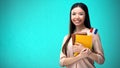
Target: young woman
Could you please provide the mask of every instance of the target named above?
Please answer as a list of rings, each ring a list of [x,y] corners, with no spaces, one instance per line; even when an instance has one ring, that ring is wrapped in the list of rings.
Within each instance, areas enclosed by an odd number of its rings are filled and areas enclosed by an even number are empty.
[[[94,34],[92,34],[92,51],[88,48],[86,48],[81,44],[80,43],[75,45],[72,44],[72,40],[71,35],[75,33],[85,33],[89,34],[91,32],[89,32],[91,28],[90,22],[89,18],[88,9],[86,5],[82,3],[76,3],[71,7],[70,14],[70,30],[68,35],[64,37],[64,38],[61,51],[60,56],[60,65],[62,66],[66,66],[68,68],[95,68],[94,63],[95,60],[98,64],[103,64],[104,62],[104,55],[102,47],[100,40],[99,34],[98,33]],[[74,52],[78,52],[80,53],[76,56],[73,55]]]

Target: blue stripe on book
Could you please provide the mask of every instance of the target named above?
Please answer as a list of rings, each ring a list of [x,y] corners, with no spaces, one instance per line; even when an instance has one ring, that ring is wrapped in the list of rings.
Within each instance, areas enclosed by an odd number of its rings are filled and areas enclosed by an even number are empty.
[[[97,34],[98,29],[95,29],[94,35],[95,34]]]

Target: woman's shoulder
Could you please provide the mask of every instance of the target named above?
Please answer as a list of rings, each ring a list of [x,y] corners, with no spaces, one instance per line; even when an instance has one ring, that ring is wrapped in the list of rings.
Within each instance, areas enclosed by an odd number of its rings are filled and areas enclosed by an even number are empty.
[[[97,28],[90,28],[87,32],[88,35],[92,35],[94,39],[99,39],[100,38],[99,33]]]
[[[68,40],[66,39],[71,35],[67,34],[64,36],[64,40]]]
[[[63,43],[62,46],[68,38],[69,36],[69,34],[68,34],[64,36],[63,41]]]
[[[98,29],[96,28],[89,28],[91,29],[87,29],[87,34],[97,35],[98,33]]]

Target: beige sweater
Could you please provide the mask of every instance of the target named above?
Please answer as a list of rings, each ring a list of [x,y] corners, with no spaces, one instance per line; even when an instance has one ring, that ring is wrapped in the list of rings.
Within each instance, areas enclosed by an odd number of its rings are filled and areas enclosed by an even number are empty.
[[[98,62],[96,63],[102,64],[100,63],[104,62],[104,55],[102,47],[98,33],[96,34],[92,34],[93,38],[92,40],[94,51],[92,52],[95,52],[98,58]],[[95,62],[91,59],[89,58],[84,58],[82,59],[81,59],[78,61],[70,65],[66,66],[68,68],[95,68],[94,63]],[[64,66],[64,60],[69,57],[73,57],[73,54],[72,45],[73,47],[72,43],[72,39],[71,37],[68,43],[67,52],[67,56],[62,52],[62,48],[61,47],[60,60],[60,65],[63,66]],[[64,38],[62,46],[63,46],[63,45],[67,39],[68,37],[69,36],[65,36],[65,38]],[[83,32],[87,32],[88,35],[90,33],[88,29],[83,31]]]

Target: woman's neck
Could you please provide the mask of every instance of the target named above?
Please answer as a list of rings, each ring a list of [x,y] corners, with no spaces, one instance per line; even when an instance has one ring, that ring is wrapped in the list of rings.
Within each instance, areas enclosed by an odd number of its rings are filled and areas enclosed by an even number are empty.
[[[76,28],[75,32],[80,32],[84,29],[87,28],[83,25],[81,26],[76,26]]]

